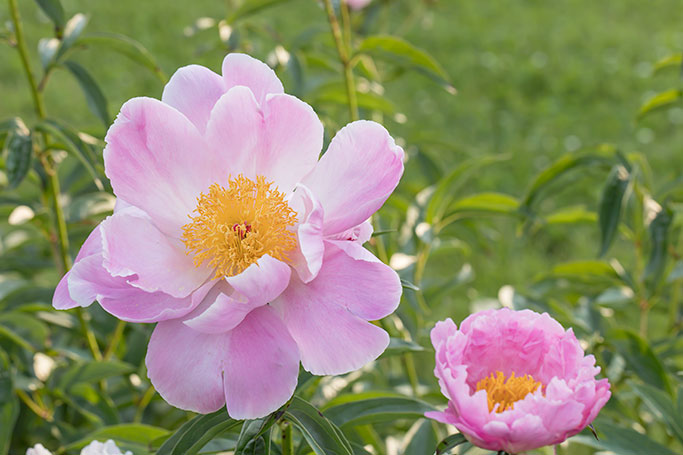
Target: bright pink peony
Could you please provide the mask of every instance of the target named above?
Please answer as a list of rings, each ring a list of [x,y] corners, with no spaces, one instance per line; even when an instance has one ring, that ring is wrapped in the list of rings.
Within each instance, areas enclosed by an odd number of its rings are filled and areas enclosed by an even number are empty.
[[[347,3],[351,9],[355,10],[359,10],[367,6],[371,1],[372,0],[346,0]]]
[[[436,374],[443,394],[449,399],[447,411],[426,413],[427,417],[455,426],[474,444],[485,449],[516,454],[548,445],[557,444],[574,435],[591,423],[610,396],[610,386],[607,379],[595,380],[599,370],[592,355],[586,356],[571,329],[566,330],[546,313],[539,314],[529,310],[517,311],[501,309],[482,311],[467,317],[458,329],[451,319],[438,322],[431,332],[431,339],[436,351]]]
[[[146,359],[149,377],[158,392],[173,406],[206,414],[225,406],[233,418],[256,418],[274,411],[293,395],[301,362],[314,375],[340,374],[355,370],[379,356],[389,344],[388,334],[368,321],[383,318],[396,310],[402,289],[397,274],[362,247],[373,232],[367,218],[379,209],[398,183],[403,171],[403,152],[380,124],[367,121],[355,121],[339,131],[320,160],[324,128],[309,105],[284,93],[282,85],[270,67],[246,55],[232,53],[224,59],[221,76],[196,64],[177,70],[164,90],[162,99],[136,98],[126,102],[106,137],[105,168],[118,201],[113,215],[104,220],[86,240],[71,271],[58,283],[53,304],[58,310],[88,305],[96,299],[106,311],[128,322],[158,322],[151,338]]]

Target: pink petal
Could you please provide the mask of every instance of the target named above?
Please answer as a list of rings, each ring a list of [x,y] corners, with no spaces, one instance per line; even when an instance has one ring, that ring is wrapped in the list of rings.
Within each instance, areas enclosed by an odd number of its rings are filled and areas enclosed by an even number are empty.
[[[322,265],[325,246],[323,241],[322,228],[324,216],[322,206],[313,196],[309,189],[302,185],[298,185],[289,205],[298,213],[299,224],[296,228],[297,238],[297,249],[289,254],[293,268],[297,271],[299,278],[306,284],[316,277]]]
[[[389,336],[384,330],[357,316],[344,306],[344,294],[336,294],[341,290],[348,291],[354,284],[339,285],[321,277],[328,264],[325,260],[320,273],[316,279],[305,285],[293,277],[288,288],[274,304],[282,313],[287,328],[299,347],[304,368],[315,375],[341,374],[358,369],[379,356],[389,344]],[[382,296],[369,294],[362,297],[371,300]],[[359,286],[355,291],[356,296],[351,295],[350,299],[356,298],[363,287]]]
[[[124,104],[116,120],[108,132],[106,138],[107,145],[104,151],[105,171],[117,196],[146,212],[162,232],[180,238],[182,225],[187,223],[189,214],[195,209],[197,196],[211,184],[227,176],[226,157],[209,153],[200,134],[194,125],[177,110],[157,100],[149,98],[134,98]]]
[[[374,122],[366,121],[356,121],[342,128],[332,140],[328,149],[312,173],[303,180],[321,202],[325,212],[325,234],[338,234],[363,222],[379,209],[396,186],[403,172],[403,150],[396,144],[384,127]]]
[[[233,297],[243,301],[248,301],[255,305],[262,305],[272,301],[280,295],[288,285],[291,274],[291,268],[283,262],[273,258],[268,255],[263,255],[256,263],[252,264],[245,270],[241,273],[232,277],[226,277],[225,281],[230,284],[241,297],[237,296]]]
[[[216,102],[226,90],[223,78],[207,68],[199,65],[191,65],[178,69],[173,75],[163,90],[162,101],[181,112],[194,124],[199,132],[203,134],[212,109]]]
[[[247,87],[251,90],[259,104],[263,104],[267,94],[285,93],[282,84],[273,70],[264,63],[246,54],[232,53],[226,56],[222,65],[222,72],[226,90],[236,86],[243,86]]]
[[[223,368],[221,360],[225,357],[227,337],[223,335],[209,335],[194,330],[184,325],[181,320],[176,319],[158,323],[151,337],[146,357],[148,376],[156,390],[169,404],[182,409],[206,414],[220,409],[225,403],[221,373]]]
[[[245,318],[248,313],[258,306],[248,302],[237,300],[223,293],[218,293],[208,307],[200,314],[184,321],[184,324],[193,329],[201,332],[213,334],[223,333],[233,329]]]
[[[257,175],[263,175],[270,181],[274,181],[280,191],[289,193],[297,182],[312,170],[316,163],[322,147],[323,133],[322,125],[311,107],[294,97],[282,94],[268,96],[264,103],[260,105],[249,88],[238,86],[231,89],[219,99],[214,108],[207,126],[206,139],[216,154],[222,154],[230,158],[230,171],[233,176],[241,173],[252,180]]]
[[[262,417],[278,409],[292,396],[296,386],[299,368],[299,353],[296,344],[279,318],[269,306],[262,306],[249,313],[241,324],[231,331],[225,363],[224,374],[225,397],[229,415],[236,419],[250,419]]]
[[[80,306],[78,302],[74,301],[70,296],[68,290],[68,281],[70,274],[68,271],[62,278],[58,284],[55,290],[53,297],[52,304],[55,309],[61,310],[65,310],[73,308]]]
[[[186,254],[185,248],[181,241],[167,236],[158,230],[148,218],[132,211],[123,210],[106,219],[102,224],[104,267],[114,276],[130,277],[126,280],[134,286],[149,292],[161,291],[174,297],[185,297],[204,283],[212,272],[207,266],[195,267],[192,258]]]

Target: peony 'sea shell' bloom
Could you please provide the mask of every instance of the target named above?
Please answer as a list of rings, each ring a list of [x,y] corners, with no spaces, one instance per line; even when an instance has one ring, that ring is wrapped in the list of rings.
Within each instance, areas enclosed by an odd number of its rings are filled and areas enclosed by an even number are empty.
[[[435,370],[442,392],[449,400],[447,409],[443,412],[430,412],[425,415],[441,422],[454,425],[474,444],[485,449],[516,454],[544,446],[557,444],[576,434],[591,423],[610,396],[610,386],[607,379],[595,380],[599,370],[592,355],[585,356],[572,330],[566,330],[546,313],[539,314],[529,310],[518,311],[499,309],[478,312],[466,318],[458,329],[451,319],[438,322],[431,332],[431,339],[436,351],[436,366]]]
[[[363,8],[367,6],[371,1],[372,0],[346,0],[350,8],[354,10],[358,10]]]
[[[127,451],[123,454],[113,440],[108,440],[104,443],[95,440],[82,449],[80,455],[133,455],[131,451]],[[41,444],[38,444],[27,450],[26,455],[51,455],[53,454]]]
[[[373,231],[367,219],[380,207],[395,188],[403,172],[403,151],[379,123],[356,121],[339,130],[320,160],[324,128],[311,107],[297,98],[284,94],[281,82],[267,65],[244,54],[230,54],[224,59],[221,76],[197,64],[178,69],[164,90],[162,100],[138,97],[125,103],[106,137],[105,168],[118,201],[113,214],[97,226],[81,248],[74,265],[56,289],[53,304],[58,310],[87,305],[96,299],[104,309],[124,321],[158,323],[150,340],[146,360],[149,378],[164,399],[179,408],[207,414],[226,405],[232,418],[261,418],[284,404],[295,391],[300,361],[305,369],[316,375],[340,374],[355,370],[378,357],[389,344],[388,333],[370,322],[391,314],[400,302],[401,286],[397,274],[362,247]]]

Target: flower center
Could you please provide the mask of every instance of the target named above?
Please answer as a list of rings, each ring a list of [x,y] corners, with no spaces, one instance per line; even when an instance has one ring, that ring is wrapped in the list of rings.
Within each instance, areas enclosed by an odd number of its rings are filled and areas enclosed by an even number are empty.
[[[206,194],[202,193],[197,199],[197,208],[189,215],[191,222],[183,226],[182,240],[187,248],[187,254],[194,254],[194,264],[198,267],[205,262],[216,269],[215,277],[238,275],[265,254],[279,260],[288,261],[288,253],[296,247],[296,238],[294,232],[288,230],[297,222],[296,213],[284,200],[285,194],[272,187],[274,182],[267,182],[263,176],[256,176],[256,182],[241,175],[235,178],[230,178],[227,189],[216,183],[210,186]]]
[[[507,380],[505,376],[502,372],[498,371],[482,379],[476,384],[476,390],[486,390],[489,410],[489,413],[493,411],[497,404],[499,405],[495,412],[499,413],[514,407],[514,403],[524,398],[530,393],[535,392],[542,384],[534,379],[531,375],[525,375],[521,377],[516,377],[514,371]]]

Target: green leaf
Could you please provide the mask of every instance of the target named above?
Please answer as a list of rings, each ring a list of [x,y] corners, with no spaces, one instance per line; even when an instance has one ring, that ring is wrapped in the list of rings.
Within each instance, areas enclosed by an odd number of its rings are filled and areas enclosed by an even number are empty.
[[[77,384],[86,383],[94,383],[104,379],[129,373],[136,369],[130,364],[114,360],[102,361],[78,362],[66,369],[60,376],[58,382],[58,389],[68,392],[68,390]]]
[[[205,415],[200,415],[185,423],[168,439],[164,442],[156,453],[156,455],[192,455],[198,453],[201,448],[209,441],[219,434],[240,424],[240,422],[229,417],[229,416],[224,408],[213,413]]]
[[[455,95],[456,91],[449,80],[449,77],[445,71],[434,58],[425,51],[398,37],[387,35],[380,35],[367,37],[360,45],[358,49],[358,53],[363,53],[385,59],[404,67],[418,71],[438,83],[450,93]]]
[[[601,422],[595,426],[601,438],[597,440],[592,436],[575,436],[572,440],[598,449],[610,451],[617,455],[676,455],[673,451],[642,434],[630,428],[617,426],[607,422]]]
[[[509,155],[496,155],[471,159],[464,162],[458,166],[440,180],[430,198],[425,211],[425,221],[430,224],[440,221],[459,190],[465,184],[469,177],[473,175],[483,167],[509,159]]]
[[[56,60],[59,60],[76,42],[82,33],[88,22],[88,17],[82,13],[78,13],[71,18],[65,25],[62,40],[56,55]]]
[[[11,372],[11,366],[7,354],[0,348],[0,455],[6,455],[8,454],[15,424],[19,414],[20,405],[14,391],[14,387]]]
[[[35,126],[36,131],[43,132],[52,136],[64,146],[64,150],[73,155],[79,160],[91,177],[99,190],[104,190],[104,186],[96,170],[93,162],[91,161],[90,154],[85,143],[80,139],[78,135],[72,132],[66,127],[53,120],[48,119]]]
[[[447,437],[438,444],[436,448],[435,455],[442,455],[450,452],[450,450],[457,446],[468,442],[466,438],[461,433],[457,433]]]
[[[330,407],[324,410],[325,415],[337,425],[358,425],[396,420],[401,418],[412,419],[423,417],[425,412],[436,410],[427,403],[417,399],[398,395],[372,392],[365,393],[341,396],[330,402]]]
[[[631,386],[639,397],[643,400],[650,409],[658,418],[666,424],[670,431],[677,439],[683,443],[683,414],[679,413],[670,395],[660,390],[646,384],[637,384],[632,381]]]
[[[393,337],[391,337],[390,342],[388,346],[382,355],[383,357],[408,353],[419,352],[424,352],[426,348],[412,341],[409,341]]]
[[[110,121],[106,98],[96,82],[87,70],[82,66],[74,61],[67,61],[63,64],[72,74],[76,79],[80,86],[85,96],[89,108],[103,123],[106,129],[109,127]]]
[[[669,240],[668,242],[669,232],[673,219],[673,213],[669,207],[665,205],[657,214],[651,222],[649,227],[650,241],[650,256],[644,274],[644,278],[652,291],[661,280],[669,258],[668,250]]]
[[[15,188],[21,183],[27,174],[30,168],[33,154],[32,134],[20,118],[15,118],[14,125],[5,143],[5,147],[7,150],[7,156],[5,165],[10,188]]]
[[[588,276],[604,278],[612,280],[619,280],[620,278],[618,274],[612,266],[606,262],[595,260],[589,260],[585,261],[573,261],[564,263],[554,266],[551,270],[551,274],[558,276]]]
[[[406,437],[412,433],[412,436],[409,440],[403,453],[403,455],[419,455],[432,454],[438,442],[437,435],[434,429],[433,421],[429,419],[423,419],[421,422],[419,421],[414,424],[409,431]]]
[[[227,20],[228,24],[232,24],[236,21],[254,14],[270,7],[287,2],[288,0],[247,0],[229,15]]]
[[[595,151],[587,153],[572,153],[564,155],[536,176],[529,188],[521,204],[520,209],[524,212],[531,211],[532,206],[537,202],[545,189],[569,172],[585,166],[593,166],[597,164],[611,163],[615,161],[616,154],[616,150],[609,146],[601,146]]]
[[[545,216],[545,222],[548,224],[564,224],[587,223],[592,223],[597,222],[598,218],[596,213],[588,210],[583,206],[576,206],[572,207],[568,207],[560,209]]]
[[[450,213],[456,212],[479,212],[495,214],[514,214],[519,207],[519,201],[515,198],[506,194],[490,192],[486,192],[467,196],[453,202],[449,207]]]
[[[627,188],[630,178],[630,174],[624,166],[620,165],[615,165],[608,177],[602,193],[599,209],[599,223],[601,235],[601,244],[600,251],[598,256],[601,257],[605,255],[612,243],[618,228],[622,212],[623,198]]]
[[[147,68],[157,76],[161,82],[165,84],[169,80],[151,53],[139,42],[124,35],[112,33],[98,33],[83,37],[78,40],[79,44],[99,46],[115,51],[129,58],[142,66]]]
[[[235,455],[239,455],[243,453],[247,453],[251,452],[246,448],[251,444],[252,453],[258,444],[256,440],[272,427],[276,420],[276,412],[267,417],[253,420],[246,420],[243,425],[235,448]]]
[[[617,341],[616,345],[621,354],[632,371],[642,380],[649,385],[672,394],[671,385],[667,374],[665,368],[648,343],[636,333],[622,329],[616,329],[611,332],[611,336],[613,340]]]
[[[671,105],[678,102],[683,95],[683,91],[678,89],[671,89],[656,94],[647,100],[639,109],[638,117],[642,117],[651,112]]]
[[[332,103],[344,106],[348,106],[348,99],[345,85],[341,83],[330,83],[318,87],[310,96],[313,104]],[[364,109],[382,112],[388,114],[393,114],[396,110],[394,104],[390,101],[382,96],[371,93],[367,93],[356,91],[356,96],[359,107]]]
[[[418,292],[420,289],[418,286],[411,282],[407,280],[403,279],[401,279],[401,284],[403,288]]]
[[[657,72],[670,67],[681,67],[683,64],[683,53],[675,53],[677,54],[672,54],[664,57],[657,61],[654,66],[654,71]]]
[[[62,6],[60,0],[35,0],[41,9],[48,17],[58,29],[63,28],[65,19],[64,11]]]
[[[77,450],[82,448],[94,440],[104,441],[110,439],[114,440],[118,443],[123,442],[145,447],[149,446],[154,440],[168,435],[169,431],[165,429],[145,424],[119,424],[100,428],[89,434],[80,440],[70,444],[65,447],[66,450]]]
[[[38,46],[38,51],[42,67],[46,70],[55,63],[56,55],[60,45],[60,41],[56,38],[44,38],[39,41]]]
[[[296,396],[294,396],[285,411],[284,418],[291,422],[301,433],[313,451],[318,455],[352,455],[353,451],[351,446],[337,426],[334,424],[312,405],[306,401]]]

